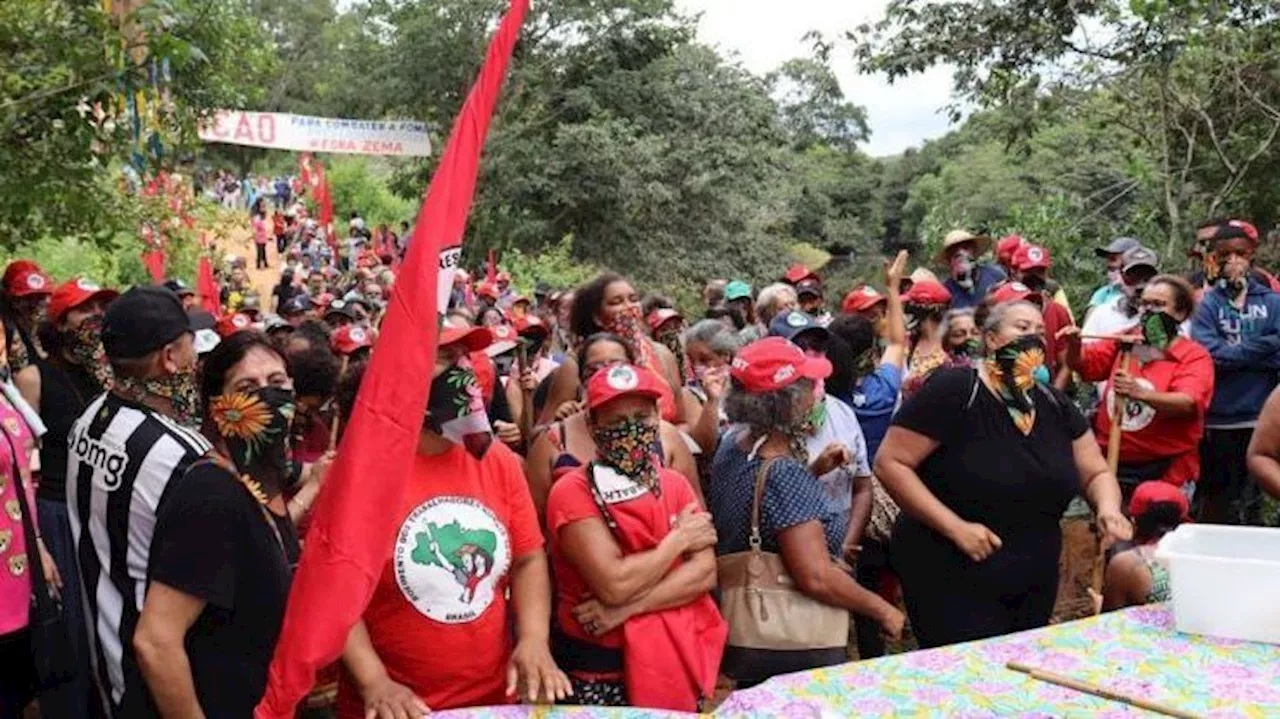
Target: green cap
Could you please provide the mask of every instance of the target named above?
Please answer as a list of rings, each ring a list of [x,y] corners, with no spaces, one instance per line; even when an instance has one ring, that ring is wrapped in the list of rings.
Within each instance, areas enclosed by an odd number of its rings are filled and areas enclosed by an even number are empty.
[[[729,301],[746,298],[751,298],[751,286],[745,282],[738,280],[730,282],[726,287],[725,292],[725,299]]]

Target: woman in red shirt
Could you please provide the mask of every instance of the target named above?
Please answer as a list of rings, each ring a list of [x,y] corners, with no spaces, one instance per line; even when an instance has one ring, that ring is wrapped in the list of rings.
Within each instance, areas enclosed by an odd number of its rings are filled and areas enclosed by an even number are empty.
[[[584,704],[698,711],[701,700],[712,695],[728,629],[710,595],[716,581],[715,529],[684,476],[661,466],[658,409],[662,380],[644,368],[623,364],[603,367],[587,381],[588,422],[600,457],[553,485],[548,501],[547,517],[558,592],[552,636],[558,663],[569,672],[576,700]]]
[[[422,716],[426,711],[511,703],[519,686],[522,700],[555,702],[570,695],[569,681],[552,660],[549,645],[550,584],[542,536],[518,457],[501,442],[494,442],[478,385],[468,363],[468,352],[479,352],[493,340],[486,328],[444,328],[441,333],[439,352],[412,479],[404,497],[389,499],[388,511],[399,528],[390,557],[360,622],[352,629],[343,657],[346,670],[338,693],[339,718]],[[508,608],[508,595],[515,606],[514,618]]]
[[[1141,294],[1141,333],[1127,361],[1121,366],[1121,345],[1117,340],[1105,340],[1082,345],[1074,326],[1062,331],[1067,343],[1067,363],[1087,381],[1103,382],[1101,405],[1093,421],[1096,439],[1105,453],[1113,421],[1114,395],[1117,391],[1124,399],[1118,474],[1126,507],[1134,488],[1144,481],[1161,480],[1180,487],[1196,481],[1200,468],[1199,445],[1204,432],[1205,414],[1214,389],[1214,367],[1212,358],[1200,344],[1178,334],[1178,329],[1194,309],[1194,288],[1181,277],[1162,275],[1152,279]]]

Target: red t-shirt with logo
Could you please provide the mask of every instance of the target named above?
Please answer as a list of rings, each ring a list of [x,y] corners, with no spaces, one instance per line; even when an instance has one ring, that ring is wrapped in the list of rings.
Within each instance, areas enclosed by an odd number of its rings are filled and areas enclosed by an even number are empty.
[[[585,467],[580,467],[553,484],[547,503],[547,525],[551,540],[557,600],[555,612],[557,624],[567,636],[612,648],[622,648],[622,632],[619,628],[598,637],[590,635],[575,618],[572,609],[586,599],[590,591],[574,565],[563,556],[557,537],[560,529],[574,522],[590,518],[603,519],[589,488]],[[663,537],[669,530],[671,522],[688,504],[698,502],[687,479],[676,471],[665,468],[659,468],[661,496],[655,495],[633,481],[607,468],[598,468],[596,474],[598,486],[621,531],[628,532],[637,522],[658,530],[651,533]]]
[[[437,456],[417,455],[409,488],[398,503],[389,501],[388,516],[398,529],[392,554],[363,615],[373,646],[392,680],[411,688],[434,710],[506,703],[506,668],[514,645],[506,603],[511,562],[542,549],[543,537],[518,456],[497,440],[478,461],[458,445]],[[350,678],[345,676],[339,694],[339,717],[364,718],[363,702]]]
[[[1065,347],[1056,337],[1059,330],[1065,327],[1073,326],[1074,323],[1068,310],[1047,295],[1042,312],[1045,325],[1046,360],[1051,372],[1056,373],[1059,367],[1059,354]]]
[[[1165,358],[1143,363],[1136,358],[1141,346],[1130,359],[1127,372],[1142,384],[1157,392],[1185,394],[1193,398],[1196,413],[1187,417],[1170,417],[1145,403],[1131,399],[1125,399],[1121,437],[1120,458],[1123,463],[1149,462],[1169,458],[1174,460],[1161,479],[1178,486],[1197,478],[1200,470],[1199,446],[1204,430],[1205,414],[1214,391],[1214,365],[1211,357],[1202,346],[1190,339],[1179,337],[1165,350]],[[1099,341],[1083,345],[1080,375],[1087,381],[1104,382],[1102,403],[1094,419],[1095,437],[1105,453],[1112,424],[1113,397],[1111,380],[1119,354],[1119,344],[1114,341]]]

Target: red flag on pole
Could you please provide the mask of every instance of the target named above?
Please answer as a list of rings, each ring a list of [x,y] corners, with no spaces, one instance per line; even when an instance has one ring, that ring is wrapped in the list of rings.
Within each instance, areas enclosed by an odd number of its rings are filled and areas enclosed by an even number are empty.
[[[495,284],[497,277],[497,271],[496,254],[495,250],[491,249],[487,252],[486,271],[486,282],[490,284]]]
[[[221,309],[220,288],[215,278],[211,262],[208,256],[201,255],[198,263],[197,282],[197,292],[200,298],[201,307],[215,317],[221,317],[222,313]]]
[[[425,198],[383,327],[383,332],[359,391],[351,418],[317,506],[289,598],[284,623],[268,675],[268,687],[254,714],[257,719],[286,719],[313,684],[316,669],[339,657],[350,630],[368,603],[391,550],[395,531],[385,512],[385,496],[399,496],[410,475],[434,368],[440,310],[445,309],[475,188],[480,155],[519,29],[528,8],[528,0],[513,0],[489,48],[483,67],[461,110]]]

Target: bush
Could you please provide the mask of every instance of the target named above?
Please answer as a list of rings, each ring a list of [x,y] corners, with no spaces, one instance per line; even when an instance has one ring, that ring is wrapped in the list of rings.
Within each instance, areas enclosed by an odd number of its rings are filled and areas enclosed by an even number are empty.
[[[398,228],[400,221],[412,221],[418,209],[418,202],[401,197],[393,193],[388,186],[389,168],[366,157],[354,156],[336,156],[324,160],[326,175],[333,193],[335,224],[341,234],[346,226],[345,220],[353,210],[359,211],[370,229],[384,223]]]

